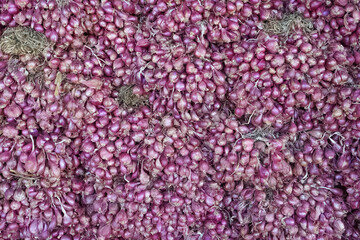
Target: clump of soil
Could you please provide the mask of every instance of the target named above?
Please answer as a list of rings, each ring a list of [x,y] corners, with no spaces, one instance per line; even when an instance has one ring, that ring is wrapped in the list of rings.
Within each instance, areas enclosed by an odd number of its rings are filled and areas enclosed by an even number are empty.
[[[33,55],[39,55],[43,53],[43,51],[51,45],[50,43],[44,34],[40,33],[29,27],[18,26],[18,27],[9,28],[4,31],[0,39],[0,48],[4,53],[9,55],[16,56],[28,54]]]
[[[267,139],[276,138],[277,136],[274,129],[270,126],[266,126],[262,128],[256,128],[252,131],[242,136],[245,138],[251,138],[256,140],[259,139]]]
[[[120,87],[118,91],[118,101],[120,106],[127,108],[136,108],[138,107],[146,104],[147,100],[145,97],[140,96],[133,93],[134,85],[127,85]]]
[[[57,4],[59,8],[63,8],[65,6],[69,3],[69,0],[56,0]]]
[[[276,19],[274,18],[269,20],[264,23],[263,28],[264,31],[270,34],[274,34],[283,36],[288,37],[292,33],[299,29],[306,33],[309,33],[314,30],[313,24],[312,23],[310,19],[306,19],[301,15],[297,13],[288,13],[284,15],[282,19]]]

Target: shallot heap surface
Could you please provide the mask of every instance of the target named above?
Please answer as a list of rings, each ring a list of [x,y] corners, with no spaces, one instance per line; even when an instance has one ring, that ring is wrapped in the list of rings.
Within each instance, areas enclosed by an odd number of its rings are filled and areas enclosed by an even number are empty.
[[[200,240],[360,240],[360,0],[0,0],[0,239],[85,240],[129,239]]]

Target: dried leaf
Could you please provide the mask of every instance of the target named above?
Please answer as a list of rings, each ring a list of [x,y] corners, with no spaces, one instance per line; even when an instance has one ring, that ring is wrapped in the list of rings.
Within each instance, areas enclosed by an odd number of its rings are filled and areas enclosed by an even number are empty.
[[[57,72],[56,78],[55,80],[55,84],[56,86],[54,94],[56,97],[59,96],[59,89],[61,85],[63,78],[62,74],[60,73],[62,72]]]

